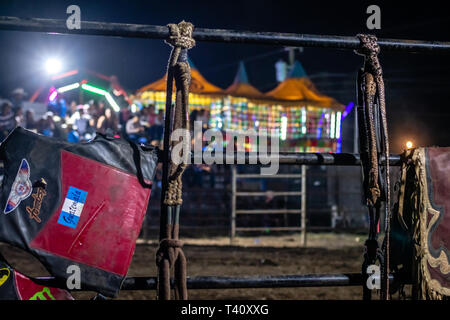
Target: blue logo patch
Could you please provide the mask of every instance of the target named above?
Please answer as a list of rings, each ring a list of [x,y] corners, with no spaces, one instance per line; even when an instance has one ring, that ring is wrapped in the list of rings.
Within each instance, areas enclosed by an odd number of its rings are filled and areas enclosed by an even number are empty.
[[[75,229],[77,225],[80,218],[87,195],[87,192],[77,188],[70,186],[61,211],[58,221],[58,223]]]

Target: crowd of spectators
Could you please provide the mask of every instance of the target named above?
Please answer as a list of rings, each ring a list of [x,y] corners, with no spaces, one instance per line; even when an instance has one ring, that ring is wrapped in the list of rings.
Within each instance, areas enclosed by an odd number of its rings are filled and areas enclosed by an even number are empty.
[[[77,104],[74,100],[68,106],[64,99],[59,97],[47,105],[47,111],[42,116],[36,117],[33,109],[23,110],[23,97],[26,93],[22,90],[14,90],[12,99],[3,101],[0,107],[0,141],[3,141],[6,137],[17,125],[40,134],[76,143],[76,142],[87,141],[95,137],[96,133],[109,134],[123,137],[138,143],[146,143],[160,146],[163,134],[163,113],[156,111],[154,105],[148,105],[132,112],[130,107],[124,107],[117,113],[102,100],[96,101],[92,100],[85,104]]]
[[[164,127],[164,115],[161,110],[157,111],[154,105],[145,105],[135,111],[129,106],[121,108],[117,113],[102,100],[97,101],[92,100],[85,104],[78,104],[74,100],[68,106],[66,101],[60,97],[48,103],[46,112],[41,116],[37,117],[32,109],[25,110],[23,104],[26,93],[21,89],[15,89],[10,100],[3,100],[0,107],[0,142],[4,140],[15,127],[19,126],[40,134],[74,143],[92,140],[97,132],[127,139],[137,143],[147,143],[155,146],[162,147],[162,143]],[[202,187],[204,176],[209,176],[210,186],[214,188],[215,180],[214,170],[209,166],[199,164],[188,167],[185,174],[188,185]],[[193,130],[193,122],[201,120],[203,124],[203,131],[207,129],[208,117],[206,110],[192,111],[190,118],[190,126]]]

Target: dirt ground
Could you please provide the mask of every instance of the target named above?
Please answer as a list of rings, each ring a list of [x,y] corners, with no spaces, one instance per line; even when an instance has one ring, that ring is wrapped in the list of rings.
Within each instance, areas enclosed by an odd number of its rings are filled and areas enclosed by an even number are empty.
[[[308,235],[307,248],[300,247],[300,235],[277,236],[237,237],[232,246],[228,237],[220,237],[204,239],[184,238],[185,245],[184,250],[188,260],[188,276],[239,276],[338,273],[360,272],[362,260],[364,236],[345,234],[320,233]],[[332,287],[328,288],[283,288],[261,289],[189,290],[189,299],[286,299],[305,300],[328,299],[361,299],[362,288],[358,287]],[[138,241],[133,259],[129,271],[128,276],[156,276],[155,253],[157,249],[156,241]],[[48,274],[42,266],[32,257],[19,250],[7,245],[1,244],[0,249],[9,262],[20,271],[31,276],[42,276]],[[121,291],[117,299],[156,299],[154,291]],[[89,299],[95,295],[91,292],[73,292],[73,296],[77,299]]]

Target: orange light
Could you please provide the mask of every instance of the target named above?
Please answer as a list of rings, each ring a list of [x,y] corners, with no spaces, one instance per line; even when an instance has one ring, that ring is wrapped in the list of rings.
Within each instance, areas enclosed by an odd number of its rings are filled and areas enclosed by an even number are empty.
[[[413,145],[412,141],[407,141],[406,143],[406,147],[407,149],[411,149],[413,146]]]

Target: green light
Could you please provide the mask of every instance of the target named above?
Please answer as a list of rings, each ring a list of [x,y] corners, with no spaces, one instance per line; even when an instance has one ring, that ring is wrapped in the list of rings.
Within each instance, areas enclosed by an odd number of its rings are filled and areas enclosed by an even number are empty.
[[[63,93],[77,88],[81,85],[78,83],[74,83],[69,85],[68,85],[58,88],[57,91],[59,93]]]
[[[115,112],[119,112],[120,111],[120,107],[118,105],[107,91],[95,87],[85,83],[81,85],[82,89],[91,92],[101,95],[105,96],[106,99],[109,103]]]
[[[82,89],[98,94],[102,95],[106,95],[107,93],[106,91],[84,83],[84,84],[81,85]]]

